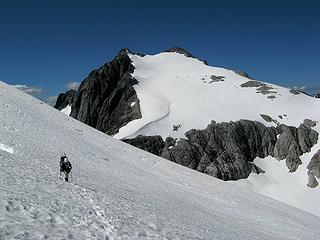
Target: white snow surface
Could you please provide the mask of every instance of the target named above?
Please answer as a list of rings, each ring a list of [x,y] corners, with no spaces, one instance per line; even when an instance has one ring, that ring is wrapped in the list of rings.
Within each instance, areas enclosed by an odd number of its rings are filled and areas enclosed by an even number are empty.
[[[13,153],[14,151],[12,148],[5,145],[1,143],[0,144],[0,150],[10,153]]]
[[[303,94],[295,95],[289,92],[289,89],[272,84],[266,83],[271,88],[272,93],[265,95],[257,92],[257,87],[239,87],[244,83],[251,80],[240,75],[231,70],[208,66],[197,59],[188,57],[177,53],[166,52],[155,55],[147,55],[143,57],[133,54],[129,54],[135,69],[132,75],[140,82],[134,87],[140,102],[142,115],[141,119],[134,120],[120,129],[119,133],[114,136],[119,139],[124,138],[130,138],[140,134],[147,135],[160,135],[165,138],[169,136],[183,138],[185,132],[191,129],[204,129],[211,121],[222,122],[237,121],[241,119],[257,120],[268,125],[276,126],[266,122],[261,118],[260,114],[266,114],[282,123],[287,125],[298,126],[305,118],[320,119],[320,111],[319,100]],[[210,79],[211,75],[224,77],[222,81],[215,82]],[[173,125],[182,124],[178,132],[173,132]]]
[[[71,105],[68,105],[68,106],[61,110],[61,112],[62,112],[67,115],[69,116],[71,112],[71,107],[72,109]]]
[[[34,98],[0,81],[0,141],[14,150],[13,154],[0,150],[0,239],[185,239],[320,239],[320,218],[293,207],[264,196],[234,182],[225,182],[171,162],[135,148],[94,129],[58,111]],[[67,183],[59,179],[59,158],[65,151],[73,165],[71,182]]]
[[[208,66],[194,58],[187,57],[182,54],[165,52],[155,55],[147,55],[143,57],[133,54],[129,55],[135,68],[133,75],[140,83],[134,86],[140,102],[142,118],[130,122],[119,131],[114,137],[119,138],[131,138],[140,134],[145,135],[160,135],[164,138],[170,136],[176,138],[185,138],[184,133],[191,129],[204,129],[213,119],[217,122],[224,122],[237,121],[241,119],[256,120],[267,126],[277,126],[273,122],[269,123],[262,119],[261,114],[268,115],[280,123],[297,127],[306,119],[311,119],[318,123],[314,129],[320,134],[320,107],[319,100],[303,94],[294,95],[286,88],[267,83],[273,93],[265,94],[257,93],[257,87],[241,87],[240,85],[251,80],[240,75],[231,70]],[[272,158],[254,160],[256,164],[267,172],[259,175],[253,174],[248,178],[234,184],[243,184],[255,191],[309,212],[320,216],[320,187],[312,190],[306,186],[308,179],[306,166],[315,152],[320,148],[320,141],[311,150],[311,152],[302,156],[303,165],[299,166],[298,171],[289,174],[284,160],[280,162]],[[212,82],[211,75],[224,77],[222,81]],[[173,125],[181,125],[178,131],[173,131]]]

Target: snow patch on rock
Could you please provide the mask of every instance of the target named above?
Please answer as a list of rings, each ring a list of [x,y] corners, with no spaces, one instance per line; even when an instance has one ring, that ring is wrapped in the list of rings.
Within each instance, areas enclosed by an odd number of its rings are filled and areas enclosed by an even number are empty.
[[[63,112],[65,114],[69,116],[71,112],[71,105],[66,106],[68,107],[62,109],[61,112]]]

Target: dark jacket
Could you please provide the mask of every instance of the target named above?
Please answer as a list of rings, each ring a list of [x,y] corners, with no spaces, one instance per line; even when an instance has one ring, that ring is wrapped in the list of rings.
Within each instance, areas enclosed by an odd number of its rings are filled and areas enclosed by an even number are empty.
[[[66,156],[62,156],[60,160],[60,171],[63,171],[70,172],[72,168],[72,165]]]

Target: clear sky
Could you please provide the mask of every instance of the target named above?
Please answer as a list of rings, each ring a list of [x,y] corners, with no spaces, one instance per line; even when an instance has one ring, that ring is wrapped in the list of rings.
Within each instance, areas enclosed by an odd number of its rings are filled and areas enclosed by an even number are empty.
[[[198,57],[207,60],[211,66],[219,66],[246,71],[254,78],[289,87],[307,87],[308,92],[320,88],[319,72],[320,68],[320,1],[314,0],[289,1],[259,0],[225,0],[217,1],[193,0],[176,1],[172,0],[150,1],[136,0],[108,1],[104,0],[72,1],[1,0],[0,9],[0,79],[10,84],[24,84],[30,87],[40,88],[42,92],[37,96],[44,99],[66,90],[66,85],[71,82],[81,82],[90,71],[111,60],[119,50],[126,47],[135,52],[153,54],[174,46],[183,47]]]

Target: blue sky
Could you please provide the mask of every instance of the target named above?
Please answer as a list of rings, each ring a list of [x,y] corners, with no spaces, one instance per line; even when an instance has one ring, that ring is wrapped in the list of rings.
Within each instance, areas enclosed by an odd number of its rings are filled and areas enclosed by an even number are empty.
[[[192,1],[133,1],[104,1],[100,0],[82,1],[68,1],[2,0],[0,10],[0,80],[13,84],[23,84],[43,90],[37,96],[44,99],[66,90],[68,82],[81,82],[90,71],[111,60],[121,48],[129,47],[132,51],[153,54],[174,46],[182,47],[199,57],[208,61],[209,65],[226,67],[245,71],[255,78],[288,87],[307,87],[307,90],[318,89],[320,85],[320,78],[318,72],[320,68],[320,1],[313,0],[294,1],[252,1],[248,0],[240,1],[206,1],[202,0]]]

